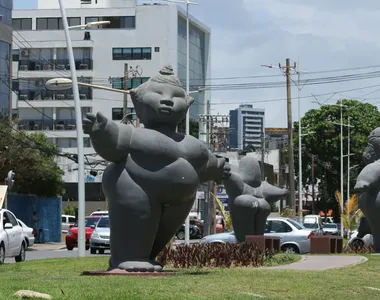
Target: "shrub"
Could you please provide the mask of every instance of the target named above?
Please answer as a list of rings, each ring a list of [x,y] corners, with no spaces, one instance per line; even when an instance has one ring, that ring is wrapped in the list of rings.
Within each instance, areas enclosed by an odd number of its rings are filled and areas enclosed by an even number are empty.
[[[372,246],[364,246],[360,247],[350,246],[348,245],[343,248],[343,253],[354,254],[370,254],[374,253],[374,247]]]
[[[217,243],[206,244],[202,244],[181,245],[177,245],[171,248],[165,247],[158,256],[157,261],[166,266],[177,268],[201,268],[206,267],[211,268],[224,267],[222,268],[237,267],[256,267],[263,266],[266,259],[271,259],[274,254],[272,251],[259,249],[254,245],[246,243],[240,243],[234,244],[230,243],[224,244],[215,244]]]

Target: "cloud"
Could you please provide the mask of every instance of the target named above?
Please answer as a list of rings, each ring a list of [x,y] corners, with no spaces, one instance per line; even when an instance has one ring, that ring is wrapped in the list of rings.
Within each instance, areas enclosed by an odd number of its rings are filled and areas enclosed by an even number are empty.
[[[330,70],[375,65],[380,65],[380,41],[378,37],[378,28],[380,28],[380,1],[370,0],[360,2],[351,0],[340,1],[326,0],[311,1],[299,0],[198,0],[199,4],[190,6],[190,12],[212,29],[212,78],[229,77],[245,77],[255,75],[277,76],[259,79],[245,78],[234,80],[213,80],[212,85],[223,86],[228,84],[276,81],[285,83],[285,77],[276,69],[261,68],[262,64],[284,64],[286,58],[290,58],[292,63],[299,58],[301,69],[308,71]],[[266,108],[266,127],[286,126],[286,100],[273,102],[270,100],[287,98],[285,86],[279,88],[263,89],[212,91],[212,113],[220,112],[224,114],[237,107],[241,103],[251,103],[260,108]],[[318,107],[311,95],[336,92],[380,84],[379,78],[358,81],[320,85],[304,86],[300,93],[302,98],[302,115],[309,109]],[[361,97],[379,88],[373,88],[337,94],[330,100],[334,101],[343,95],[347,97]],[[373,71],[373,69],[319,74],[313,77],[323,77]],[[35,7],[36,0],[15,0],[15,8]],[[297,89],[293,87],[293,120],[297,120]],[[374,92],[368,102],[375,103],[380,100],[372,99],[380,96],[380,92]],[[329,96],[319,96],[318,100],[325,101]],[[301,78],[308,78],[312,75],[304,74]]]

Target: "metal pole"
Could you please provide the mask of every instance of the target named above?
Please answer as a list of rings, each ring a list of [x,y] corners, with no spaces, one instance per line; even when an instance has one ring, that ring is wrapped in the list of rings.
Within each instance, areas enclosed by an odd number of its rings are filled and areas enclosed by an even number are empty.
[[[347,162],[347,201],[351,200],[350,199],[350,154],[351,156],[350,149],[350,117],[348,117],[348,145]]]
[[[298,78],[298,82],[297,86],[298,92],[298,115],[299,119],[298,138],[298,148],[299,168],[299,185],[298,189],[299,189],[298,193],[299,201],[299,216],[302,222],[302,216],[303,218],[302,212],[303,206],[303,202],[302,195],[303,197],[302,188],[302,137],[302,132],[301,115],[301,111],[300,90],[300,78],[299,65],[299,61],[298,63],[297,70]]]
[[[186,44],[186,91],[187,95],[189,95],[190,89],[189,84],[190,86],[189,80],[190,82],[189,76],[190,72],[189,71],[190,58],[189,49],[189,43],[190,45],[189,38],[190,27],[189,24],[189,5],[190,5],[189,1],[187,1],[186,6],[186,20],[187,26],[186,31],[187,29]],[[189,229],[190,225],[189,214],[186,218],[185,223],[185,244],[189,244],[189,238],[190,240],[189,233]],[[189,120],[189,110],[191,109],[188,109],[186,115],[186,135],[190,135]]]
[[[344,160],[343,151],[343,105],[341,101],[340,107],[340,111],[341,123],[340,121],[341,133],[340,150],[341,160],[341,164],[340,169],[341,167],[340,173],[341,171],[340,182],[340,187],[341,193],[340,191],[341,197],[341,236],[344,237],[343,219],[342,216],[344,212],[343,197],[343,192],[344,194],[343,188],[343,184],[344,180],[343,173],[344,172],[343,168],[343,158]]]
[[[77,141],[78,153],[78,257],[84,257],[86,253],[85,244],[85,185],[84,152],[82,120],[82,116],[80,103],[78,83],[77,80],[76,69],[72,45],[69,31],[67,18],[65,9],[62,0],[59,0],[60,8],[65,35],[66,41],[72,80],[72,88],[74,96],[75,111],[76,121]]]

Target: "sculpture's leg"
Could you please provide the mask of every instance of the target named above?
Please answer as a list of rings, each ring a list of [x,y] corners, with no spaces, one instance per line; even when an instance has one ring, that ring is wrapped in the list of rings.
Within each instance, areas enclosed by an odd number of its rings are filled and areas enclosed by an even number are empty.
[[[257,198],[249,195],[241,195],[234,199],[230,204],[230,211],[235,235],[238,242],[245,242],[246,235],[256,235],[255,224],[255,218],[259,208],[259,202]]]
[[[150,258],[153,263],[157,264],[155,259],[160,252],[169,242],[173,237],[184,222],[192,207],[195,199],[193,198],[179,205],[163,207],[161,219],[153,246],[151,251]]]
[[[132,180],[122,164],[111,164],[106,169],[103,176],[103,189],[108,201],[110,222],[111,242],[111,254],[109,270],[118,268],[130,271],[159,271],[149,261],[149,256],[160,219],[161,209],[159,202],[154,199],[149,198],[143,189]]]
[[[271,211],[271,207],[269,203],[264,199],[258,199],[259,203],[259,209],[255,217],[255,225],[256,235],[264,235],[266,226],[266,222],[268,217],[269,216]]]

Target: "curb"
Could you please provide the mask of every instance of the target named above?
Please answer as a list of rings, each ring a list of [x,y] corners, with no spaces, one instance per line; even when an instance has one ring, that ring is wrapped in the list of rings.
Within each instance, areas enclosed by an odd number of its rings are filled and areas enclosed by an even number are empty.
[[[48,251],[61,250],[66,249],[66,247],[64,244],[63,246],[53,247],[48,247],[41,249],[37,249],[32,246],[28,248],[27,247],[27,251]]]

